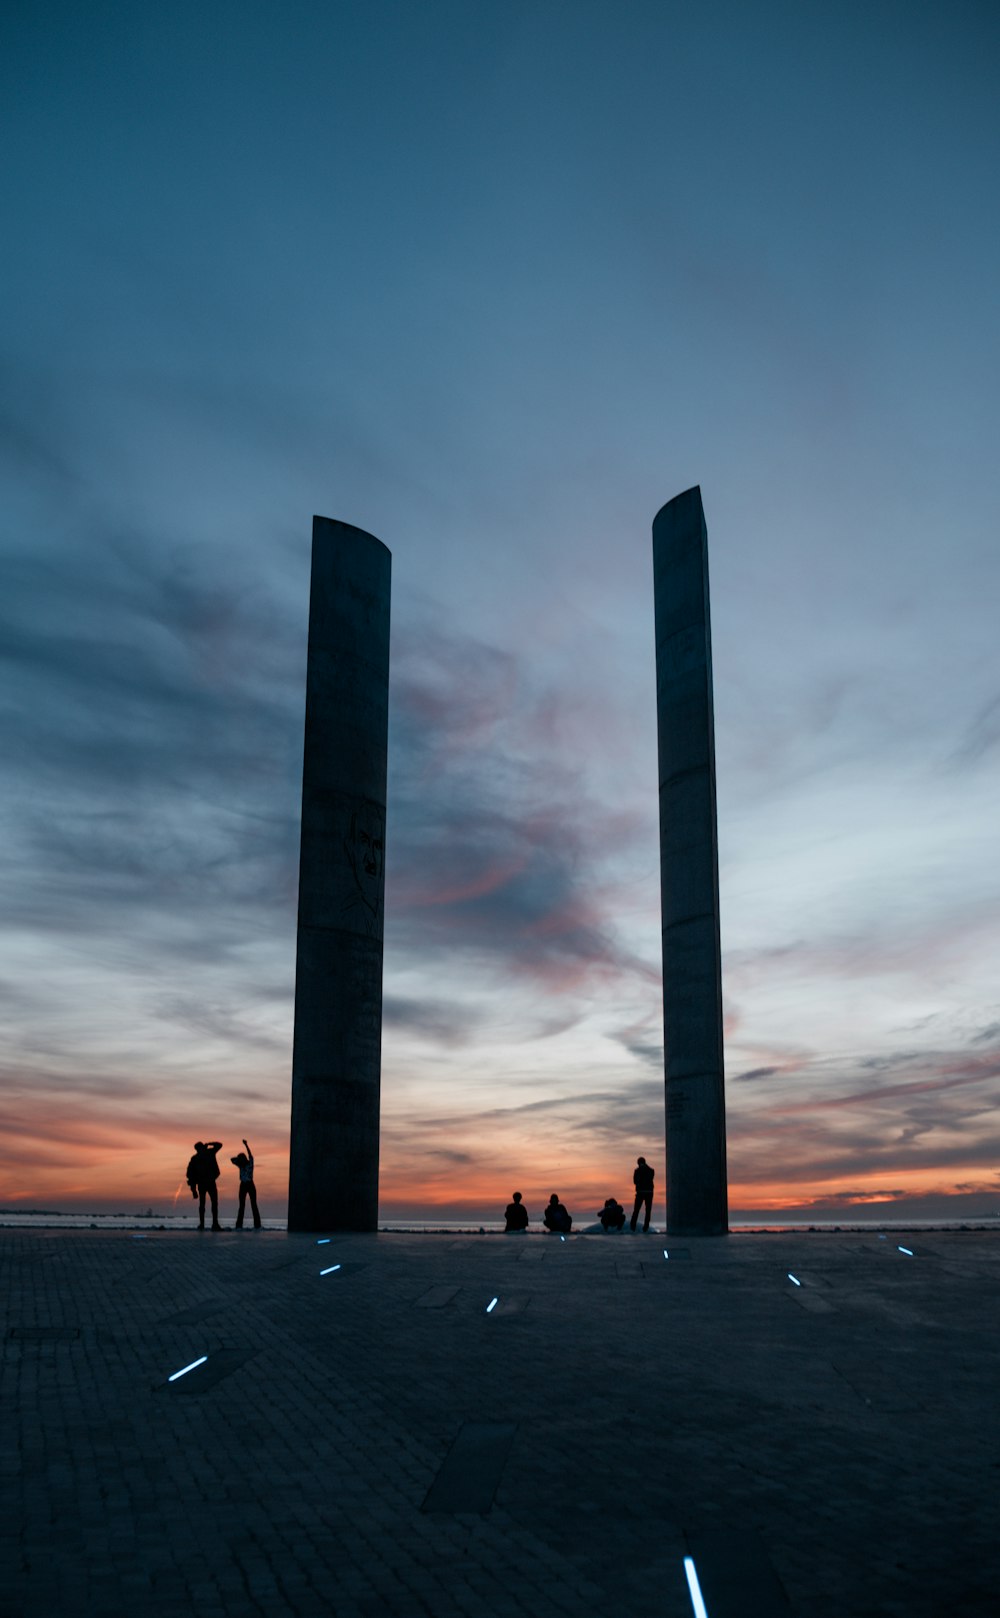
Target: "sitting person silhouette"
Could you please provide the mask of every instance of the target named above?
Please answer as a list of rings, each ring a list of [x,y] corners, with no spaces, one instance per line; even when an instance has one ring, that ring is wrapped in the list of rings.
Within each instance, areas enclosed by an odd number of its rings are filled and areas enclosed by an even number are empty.
[[[205,1203],[207,1194],[211,1206],[213,1231],[222,1229],[218,1219],[218,1196],[216,1183],[220,1173],[216,1155],[223,1145],[220,1141],[206,1143],[197,1142],[187,1168],[187,1181],[193,1197],[199,1201],[199,1229],[205,1229]]]
[[[506,1222],[505,1233],[515,1233],[527,1231],[529,1222],[528,1210],[522,1205],[522,1192],[514,1191],[512,1202],[505,1208],[505,1218]]]
[[[246,1148],[246,1153],[241,1152],[231,1159],[232,1164],[239,1169],[239,1205],[235,1228],[243,1229],[246,1200],[249,1196],[255,1229],[261,1229],[261,1220],[258,1209],[254,1179],[254,1158],[248,1143],[244,1137],[243,1144]]]
[[[571,1232],[572,1227],[572,1218],[565,1207],[559,1200],[557,1194],[553,1193],[543,1213],[543,1223],[550,1232],[563,1234]]]
[[[609,1196],[598,1216],[600,1221],[606,1232],[621,1231],[624,1226],[626,1217],[624,1207],[613,1198]]]

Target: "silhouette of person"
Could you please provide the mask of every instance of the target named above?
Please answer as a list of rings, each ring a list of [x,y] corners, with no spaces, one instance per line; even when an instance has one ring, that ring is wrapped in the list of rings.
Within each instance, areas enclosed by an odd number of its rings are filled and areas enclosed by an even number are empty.
[[[244,1137],[243,1144],[246,1148],[246,1153],[241,1152],[229,1161],[239,1169],[239,1205],[235,1228],[243,1229],[245,1206],[248,1196],[253,1216],[253,1229],[261,1229],[261,1219],[258,1209],[254,1179],[254,1158],[248,1143]]]
[[[199,1201],[199,1229],[205,1229],[205,1201],[207,1195],[210,1201],[212,1213],[212,1230],[222,1230],[218,1217],[218,1196],[216,1183],[220,1173],[216,1155],[223,1143],[217,1141],[208,1143],[198,1142],[194,1144],[194,1154],[190,1160],[187,1171],[187,1181],[194,1197]]]
[[[506,1222],[505,1233],[514,1233],[527,1231],[529,1221],[528,1210],[522,1205],[522,1192],[514,1191],[512,1202],[505,1208],[505,1218]]]
[[[614,1197],[608,1197],[598,1217],[606,1232],[619,1231],[623,1228],[626,1216],[624,1208]]]
[[[550,1232],[563,1234],[571,1232],[572,1224],[572,1218],[565,1207],[559,1200],[557,1195],[553,1193],[543,1213],[543,1223]]]
[[[647,1163],[644,1157],[637,1158],[637,1166],[633,1175],[635,1190],[635,1202],[630,1224],[631,1231],[635,1233],[640,1207],[645,1206],[643,1233],[648,1232],[649,1228],[654,1190],[654,1171]]]

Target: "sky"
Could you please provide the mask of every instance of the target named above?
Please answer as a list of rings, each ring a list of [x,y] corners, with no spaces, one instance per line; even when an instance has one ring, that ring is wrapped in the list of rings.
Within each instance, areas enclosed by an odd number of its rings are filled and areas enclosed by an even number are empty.
[[[1000,20],[992,4],[482,0],[38,4],[11,0],[0,51],[0,376],[0,1080],[0,1206],[21,1208],[190,1210],[182,1178],[194,1139],[251,1140],[263,1214],[281,1217],[285,1204],[311,516],[318,512],[374,532],[393,552],[381,1189],[382,1217],[497,1217],[515,1185],[536,1217],[553,1189],[580,1218],[628,1189],[640,1151],[665,1175],[651,520],[664,501],[698,483],[707,516],[712,600],[730,1196],[733,1217],[963,1217],[1000,1211],[1000,759],[998,353]]]

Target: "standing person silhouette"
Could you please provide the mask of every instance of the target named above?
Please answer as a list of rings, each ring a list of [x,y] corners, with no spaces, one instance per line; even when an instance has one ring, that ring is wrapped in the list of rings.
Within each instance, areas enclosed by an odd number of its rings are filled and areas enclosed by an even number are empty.
[[[239,1205],[235,1228],[243,1229],[246,1200],[249,1197],[253,1219],[253,1229],[261,1229],[261,1219],[258,1209],[254,1179],[254,1159],[252,1151],[245,1137],[242,1144],[246,1147],[246,1153],[241,1152],[231,1159],[232,1164],[239,1169]]]
[[[505,1233],[525,1232],[528,1228],[529,1220],[528,1210],[522,1205],[522,1195],[521,1191],[514,1191],[512,1202],[505,1208]]]
[[[195,1142],[194,1153],[187,1168],[187,1181],[194,1197],[199,1201],[199,1229],[205,1229],[205,1203],[207,1194],[211,1206],[213,1231],[222,1229],[218,1219],[218,1196],[216,1183],[220,1173],[216,1155],[222,1147],[222,1143],[218,1141],[209,1143]]]
[[[637,1160],[637,1165],[633,1177],[635,1188],[635,1202],[630,1224],[631,1231],[635,1233],[640,1207],[645,1205],[643,1232],[648,1232],[649,1228],[654,1190],[654,1171],[646,1162],[645,1158],[640,1156]]]

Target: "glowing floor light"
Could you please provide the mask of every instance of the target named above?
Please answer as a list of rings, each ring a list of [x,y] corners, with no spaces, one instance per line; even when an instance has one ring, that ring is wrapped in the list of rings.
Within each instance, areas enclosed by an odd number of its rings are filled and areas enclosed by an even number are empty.
[[[903,1246],[898,1246],[898,1250],[903,1253],[909,1256],[914,1256],[913,1251]]]
[[[317,1245],[322,1245],[329,1244],[332,1240],[329,1238],[322,1238],[317,1240]]]
[[[207,1356],[202,1356],[168,1377],[168,1382],[173,1382],[207,1361]]]
[[[667,1260],[669,1256],[668,1250],[664,1249],[663,1252],[664,1259]]]
[[[801,1281],[788,1271],[787,1278],[791,1281],[798,1287],[802,1285]]]
[[[564,1242],[566,1238],[565,1239],[565,1235],[560,1235],[560,1240]]]
[[[489,1313],[493,1311],[499,1300],[495,1296],[487,1307],[486,1312]]]
[[[702,1595],[694,1562],[691,1557],[684,1557],[684,1567],[692,1605],[696,1618],[708,1618],[707,1610]]]
[[[334,1272],[340,1270],[341,1264],[338,1263],[328,1268],[324,1269],[319,1272],[321,1276],[323,1276]]]

